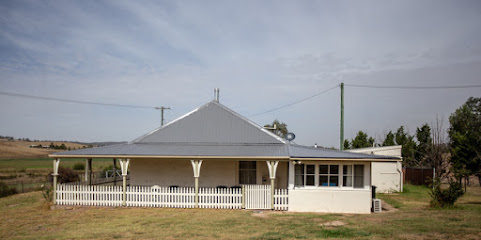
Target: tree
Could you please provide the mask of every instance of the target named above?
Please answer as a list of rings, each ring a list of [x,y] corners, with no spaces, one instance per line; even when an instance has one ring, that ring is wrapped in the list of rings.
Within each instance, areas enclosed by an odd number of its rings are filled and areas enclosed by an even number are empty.
[[[280,122],[277,119],[273,121],[272,124],[268,124],[264,125],[264,129],[265,128],[272,132],[280,137],[284,138],[287,133],[288,133],[287,124]]]
[[[403,166],[415,166],[418,164],[416,160],[415,155],[417,145],[415,141],[414,142],[414,137],[409,135],[409,134],[404,132],[404,128],[405,127],[401,126],[397,129],[395,136],[396,142],[397,145],[401,145],[402,147]]]
[[[356,137],[351,141],[351,145],[353,149],[358,148],[372,147],[374,143],[374,138],[370,137],[365,133],[363,131],[359,131]]]
[[[345,139],[343,144],[344,148],[344,150],[350,149],[351,148],[351,144],[350,144],[349,140]]]
[[[416,149],[416,151],[415,158],[420,162],[422,162],[425,157],[426,157],[428,149],[431,147],[432,143],[431,132],[431,128],[426,122],[421,128],[417,128],[416,133],[416,137],[419,143]]]
[[[389,130],[389,132],[386,136],[382,144],[382,146],[392,146],[396,145],[394,141],[395,136],[394,135],[391,130],[390,132]]]
[[[423,164],[436,169],[436,176],[442,180],[446,171],[447,166],[445,159],[447,158],[448,148],[445,140],[442,119],[436,118],[436,122],[431,127],[432,130],[430,138],[433,141],[428,144],[424,154]]]
[[[450,127],[448,131],[450,140],[451,154],[451,161],[454,173],[457,173],[458,177],[467,177],[473,174],[477,175],[481,184],[481,98],[475,98],[471,97],[449,117]]]

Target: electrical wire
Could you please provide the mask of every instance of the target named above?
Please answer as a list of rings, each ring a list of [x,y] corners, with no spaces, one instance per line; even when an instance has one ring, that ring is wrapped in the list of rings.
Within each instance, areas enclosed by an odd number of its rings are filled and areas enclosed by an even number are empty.
[[[425,89],[452,89],[471,88],[477,88],[481,87],[481,85],[467,85],[459,86],[461,85],[455,86],[390,86],[370,85],[364,85],[348,84],[344,84],[345,86],[363,88],[370,88],[389,89],[420,89],[418,90]]]
[[[321,92],[315,94],[306,98],[301,99],[297,101],[287,104],[281,106],[273,109],[262,112],[248,116],[251,117],[252,117],[275,111],[280,109],[288,107],[293,105],[298,104],[305,101],[313,98],[330,91],[338,87],[339,87],[339,84]]]
[[[0,91],[0,95],[17,97],[33,99],[47,100],[52,101],[65,102],[83,104],[95,105],[110,106],[118,107],[133,108],[141,108],[145,109],[154,108],[156,107],[146,106],[133,105],[119,104],[105,103],[88,101],[72,100],[68,99],[56,98],[39,96],[31,95],[16,93]]]

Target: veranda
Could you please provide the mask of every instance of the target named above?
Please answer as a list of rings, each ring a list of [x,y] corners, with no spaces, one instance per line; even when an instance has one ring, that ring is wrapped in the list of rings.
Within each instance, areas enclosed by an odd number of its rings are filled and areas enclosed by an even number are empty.
[[[191,160],[195,181],[195,187],[161,186],[156,185],[150,186],[127,186],[127,171],[129,164],[129,159],[120,159],[120,163],[122,174],[122,186],[90,185],[91,163],[91,159],[87,159],[86,175],[87,185],[79,184],[57,184],[58,170],[60,159],[54,159],[54,166],[53,181],[54,189],[53,193],[54,204],[61,205],[109,206],[144,207],[192,208],[238,209],[259,209],[288,210],[288,189],[274,189],[273,184],[274,177],[270,185],[243,185],[239,187],[225,187],[207,188],[198,186],[198,181],[202,160]],[[272,175],[275,176],[275,171],[278,161],[267,162]]]

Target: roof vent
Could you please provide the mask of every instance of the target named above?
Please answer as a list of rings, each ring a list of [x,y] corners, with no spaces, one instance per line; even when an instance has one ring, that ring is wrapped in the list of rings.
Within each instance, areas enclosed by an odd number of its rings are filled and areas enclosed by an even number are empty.
[[[217,102],[219,102],[219,88],[214,88],[214,100]]]

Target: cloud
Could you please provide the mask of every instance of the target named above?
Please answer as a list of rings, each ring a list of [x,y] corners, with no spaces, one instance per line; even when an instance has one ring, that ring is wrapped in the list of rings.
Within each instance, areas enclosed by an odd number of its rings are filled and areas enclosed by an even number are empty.
[[[285,1],[267,2],[179,1],[169,2],[147,1],[112,1],[78,2],[74,1],[14,2],[2,1],[0,5],[0,83],[1,90],[74,99],[138,105],[168,105],[174,107],[170,117],[179,116],[203,103],[212,99],[212,88],[221,87],[221,101],[241,114],[249,115],[279,106],[319,92],[341,82],[364,82],[404,84],[408,81],[400,78],[420,69],[423,73],[434,69],[449,68],[456,72],[463,66],[471,66],[481,60],[479,3],[467,1],[460,3],[426,1],[398,2],[299,2]],[[319,136],[304,126],[314,124],[307,119],[324,118],[314,110],[321,106],[325,115],[337,116],[337,94],[330,93],[306,103],[256,118],[263,123],[277,117],[290,120],[288,124],[303,134],[297,135],[299,141],[311,142]],[[26,102],[16,104],[1,105],[3,111],[10,111],[14,119],[9,122],[20,126],[0,128],[0,132],[10,129],[19,129],[30,121],[14,121],[23,118],[22,111],[15,111],[12,105],[27,112],[31,109]],[[139,121],[147,127],[157,125],[156,119],[148,123],[142,119],[157,118],[158,113],[154,112],[116,116],[132,122]],[[78,130],[66,134],[63,139],[80,132],[110,131],[105,135],[114,138],[122,136],[107,126],[85,130],[79,121],[74,120]],[[65,112],[68,119],[93,113],[87,109],[74,107],[80,112]],[[109,118],[101,111],[93,111],[95,118],[104,120]],[[49,110],[44,115],[39,111],[35,111],[40,119],[47,119],[53,110]],[[325,142],[334,145],[335,134],[331,133]],[[41,135],[53,129],[47,128],[33,131]],[[364,96],[358,101],[373,102],[372,98]],[[325,120],[324,124],[336,125],[336,121]],[[360,125],[369,125],[368,121],[360,121]],[[128,135],[136,135],[130,129]],[[306,119],[296,119],[294,115]]]

